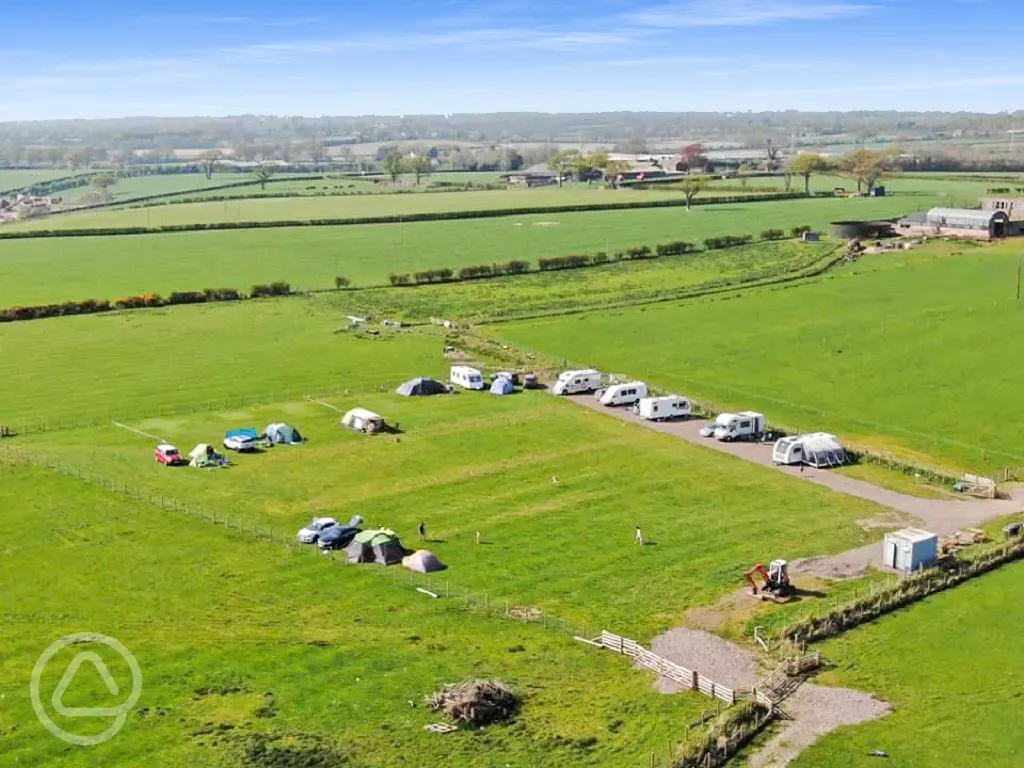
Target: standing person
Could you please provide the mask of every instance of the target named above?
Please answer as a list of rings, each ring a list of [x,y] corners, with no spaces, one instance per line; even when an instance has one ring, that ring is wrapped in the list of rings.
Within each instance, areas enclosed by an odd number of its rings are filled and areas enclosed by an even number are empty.
[[[419,541],[426,541],[426,529],[425,522],[421,520],[418,526],[418,535]]]
[[[644,538],[642,530],[638,523],[635,529],[635,542],[641,546],[645,545],[644,544]]]

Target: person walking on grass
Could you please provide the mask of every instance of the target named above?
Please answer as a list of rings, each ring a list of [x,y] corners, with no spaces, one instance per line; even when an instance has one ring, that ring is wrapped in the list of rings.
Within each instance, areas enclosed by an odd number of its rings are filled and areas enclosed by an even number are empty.
[[[426,541],[426,529],[425,522],[421,520],[418,526],[418,535],[419,541]]]
[[[644,538],[642,530],[638,523],[635,529],[635,543],[641,546],[644,546]]]

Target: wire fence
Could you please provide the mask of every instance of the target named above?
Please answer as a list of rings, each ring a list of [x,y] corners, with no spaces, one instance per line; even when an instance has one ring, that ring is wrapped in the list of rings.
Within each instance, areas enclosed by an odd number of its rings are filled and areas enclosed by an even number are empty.
[[[345,552],[323,551],[317,546],[300,543],[294,534],[285,534],[255,519],[220,512],[200,504],[180,500],[168,493],[151,491],[79,468],[57,459],[26,451],[16,447],[0,445],[0,460],[12,465],[32,466],[60,474],[130,500],[143,503],[199,521],[221,527],[237,535],[284,547],[297,555],[310,556],[328,565],[347,564]],[[534,624],[570,637],[587,632],[587,623],[579,625],[549,614],[541,607],[521,605],[506,595],[465,588],[453,582],[442,573],[421,573],[396,566],[384,567],[365,565],[361,571],[372,573],[422,595],[425,599],[444,600],[460,608],[489,616],[522,623]]]

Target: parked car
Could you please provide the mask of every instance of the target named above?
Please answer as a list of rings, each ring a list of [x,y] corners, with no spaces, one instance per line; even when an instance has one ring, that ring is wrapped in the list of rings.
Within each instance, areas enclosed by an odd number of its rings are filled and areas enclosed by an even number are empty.
[[[258,432],[254,429],[240,429],[226,432],[224,437],[223,444],[226,449],[233,450],[237,452],[254,452],[258,449],[260,444]]]
[[[332,526],[337,526],[337,521],[332,517],[314,517],[309,524],[300,530],[297,534],[297,540],[301,543],[309,544],[316,543],[324,530]]]
[[[169,444],[161,444],[156,447],[154,456],[156,461],[165,466],[177,466],[185,463],[184,459],[176,447]]]
[[[525,389],[540,389],[541,385],[536,375],[531,373],[524,376],[524,383],[523,385]]]
[[[363,523],[363,518],[355,514],[346,525],[338,524],[328,526],[320,531],[318,545],[320,549],[326,551],[343,549],[348,546],[360,530],[359,526]]]

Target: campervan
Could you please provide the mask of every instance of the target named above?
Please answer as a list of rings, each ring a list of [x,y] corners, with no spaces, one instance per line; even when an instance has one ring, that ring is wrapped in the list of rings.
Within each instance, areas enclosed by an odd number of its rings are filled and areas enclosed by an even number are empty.
[[[568,395],[584,393],[595,391],[601,387],[602,379],[602,372],[592,369],[584,370],[566,371],[560,374],[552,390],[554,395]]]
[[[451,366],[450,373],[450,380],[452,384],[471,390],[484,390],[485,386],[483,377],[480,371],[474,368],[467,366]]]
[[[848,460],[845,450],[835,436],[827,433],[813,433],[804,435],[780,438],[773,447],[773,463],[786,465],[805,464],[818,468],[823,468],[844,465]]]
[[[599,394],[599,402],[606,407],[617,406],[630,406],[647,396],[648,392],[647,386],[644,382],[636,381],[632,382],[611,385]]]
[[[658,397],[642,398],[634,405],[634,411],[637,415],[646,420],[658,421],[689,416],[692,412],[692,404],[687,398],[673,395]]]
[[[764,432],[766,423],[764,415],[754,412],[744,411],[736,414],[724,413],[719,415],[714,423],[713,437],[718,440],[728,442],[740,439],[755,439]]]

